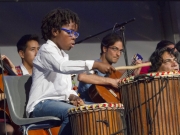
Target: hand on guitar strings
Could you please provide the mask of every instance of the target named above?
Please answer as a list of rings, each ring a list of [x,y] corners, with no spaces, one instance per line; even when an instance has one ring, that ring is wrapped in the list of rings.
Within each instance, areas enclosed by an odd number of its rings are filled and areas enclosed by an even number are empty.
[[[69,99],[70,103],[74,105],[75,106],[83,106],[84,105],[84,101],[79,97],[73,94],[70,94]]]
[[[111,86],[117,89],[119,88],[121,83],[121,79],[112,79],[111,83],[110,81]]]

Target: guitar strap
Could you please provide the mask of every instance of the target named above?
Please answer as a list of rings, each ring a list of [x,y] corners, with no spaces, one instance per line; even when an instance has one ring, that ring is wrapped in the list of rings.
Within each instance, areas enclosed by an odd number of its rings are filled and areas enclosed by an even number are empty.
[[[18,76],[22,76],[23,74],[22,70],[20,66],[17,66],[15,67],[18,74]]]

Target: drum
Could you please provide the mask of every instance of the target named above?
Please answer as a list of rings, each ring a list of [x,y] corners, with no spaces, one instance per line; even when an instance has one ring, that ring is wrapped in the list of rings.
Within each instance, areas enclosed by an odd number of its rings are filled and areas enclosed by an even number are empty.
[[[69,112],[70,121],[72,129],[73,135],[126,135],[126,127],[123,120],[124,117],[123,116],[124,110],[123,105],[119,103],[117,104],[105,103],[101,103],[103,104],[95,104],[87,105],[70,109]]]
[[[180,72],[176,71],[171,72],[165,72],[151,73],[143,75],[136,77],[132,76],[128,78],[123,79],[121,85],[120,91],[121,97],[121,102],[123,103],[125,110],[124,115],[126,120],[127,126],[128,135],[180,135]]]

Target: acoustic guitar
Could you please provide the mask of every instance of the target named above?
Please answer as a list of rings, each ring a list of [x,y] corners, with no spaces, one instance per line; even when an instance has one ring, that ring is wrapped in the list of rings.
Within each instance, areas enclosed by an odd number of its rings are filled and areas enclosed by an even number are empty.
[[[92,100],[93,102],[98,103],[108,102],[119,103],[120,101],[120,99],[119,90],[111,86],[107,85],[91,85],[91,86],[88,91],[89,95],[89,96]],[[108,75],[108,77],[116,79],[120,78],[118,79],[121,79],[127,77],[133,73],[135,69],[132,69],[125,71],[124,74],[122,74],[118,71],[113,72],[109,77]],[[132,62],[131,65],[135,65],[135,62],[139,59],[143,60],[142,56],[138,54],[137,54],[132,58]]]

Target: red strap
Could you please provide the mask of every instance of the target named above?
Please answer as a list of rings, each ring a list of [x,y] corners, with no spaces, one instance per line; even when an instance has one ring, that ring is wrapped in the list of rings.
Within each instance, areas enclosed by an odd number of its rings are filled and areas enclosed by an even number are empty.
[[[23,74],[21,69],[20,66],[17,66],[15,67],[18,74],[18,76],[22,76]]]

